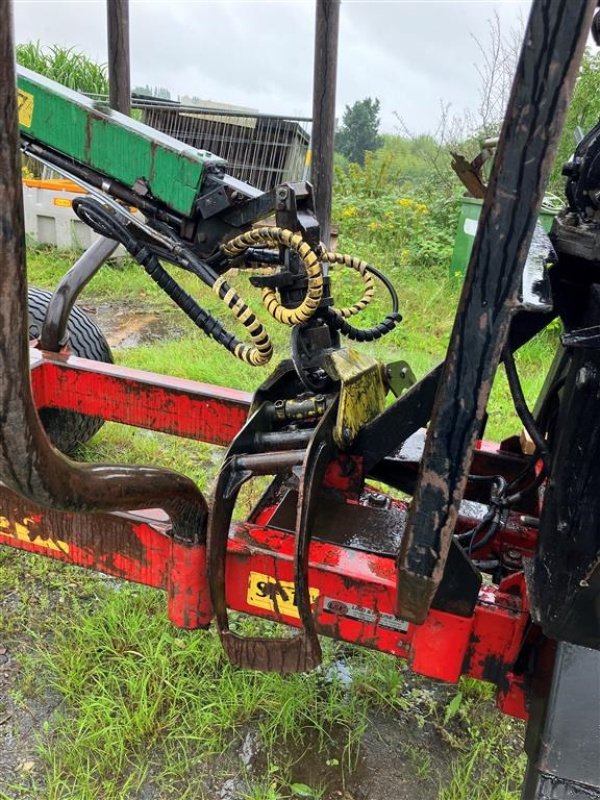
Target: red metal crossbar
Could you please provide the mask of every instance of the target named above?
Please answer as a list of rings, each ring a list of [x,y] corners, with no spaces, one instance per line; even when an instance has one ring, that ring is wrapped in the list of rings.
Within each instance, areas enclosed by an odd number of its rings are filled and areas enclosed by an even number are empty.
[[[218,445],[228,445],[244,423],[250,406],[251,395],[242,391],[184,380],[65,355],[45,353],[30,347],[32,385],[36,406],[66,409],[94,416],[99,416],[106,420],[176,435]]]

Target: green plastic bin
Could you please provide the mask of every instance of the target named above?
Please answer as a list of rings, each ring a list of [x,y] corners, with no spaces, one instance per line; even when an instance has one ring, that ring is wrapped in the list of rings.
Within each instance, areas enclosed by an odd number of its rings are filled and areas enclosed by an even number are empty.
[[[473,245],[483,201],[475,198],[463,197],[461,201],[461,210],[458,223],[453,254],[450,266],[450,277],[459,278],[463,276],[468,265]],[[557,211],[543,207],[540,212],[539,219],[546,232],[549,232]]]

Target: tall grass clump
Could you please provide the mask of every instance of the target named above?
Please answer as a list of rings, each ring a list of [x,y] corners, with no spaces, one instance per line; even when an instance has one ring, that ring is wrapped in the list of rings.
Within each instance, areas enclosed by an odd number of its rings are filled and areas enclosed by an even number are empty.
[[[447,196],[425,177],[421,181],[404,180],[399,178],[392,154],[379,151],[375,153],[366,152],[364,167],[353,163],[336,166],[333,218],[340,230],[340,245],[346,250],[351,246],[363,257],[378,261],[386,269],[411,267],[417,269],[447,269],[451,259],[459,205],[457,196]]]
[[[16,45],[16,57],[19,64],[63,85],[71,89],[91,95],[108,95],[108,83],[107,68],[105,64],[98,64],[84,54],[74,48],[62,47],[58,45],[44,46],[39,41]]]

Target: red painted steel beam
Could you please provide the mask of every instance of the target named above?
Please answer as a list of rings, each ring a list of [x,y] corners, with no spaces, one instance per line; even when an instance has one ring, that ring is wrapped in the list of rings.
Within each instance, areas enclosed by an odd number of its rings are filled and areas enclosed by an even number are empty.
[[[176,435],[218,445],[228,445],[245,422],[252,396],[245,392],[151,373],[59,354],[43,353],[31,348],[32,385],[36,406],[66,409],[100,417],[106,420]]]
[[[423,625],[414,625],[395,617],[396,578],[394,558],[336,545],[314,538],[310,546],[309,583],[319,634],[375,649],[407,659],[414,672],[454,683],[463,673],[499,684],[504,711],[520,716],[526,715],[524,690],[520,681],[511,679],[510,670],[518,655],[529,619],[526,601],[512,586],[509,592],[489,586],[482,589],[472,617],[463,617],[432,609]],[[124,514],[102,514],[100,528],[89,515],[59,512],[35,507],[0,485],[0,543],[167,591],[169,617],[175,625],[192,629],[206,626],[212,617],[206,573],[205,544],[186,545],[172,538],[165,514],[153,510]],[[296,627],[300,624],[293,600],[293,568],[294,534],[262,525],[240,523],[232,525],[227,556],[227,605],[231,609]]]
[[[396,582],[394,558],[361,551],[313,539],[310,549],[309,585],[314,594],[319,633],[406,658],[415,671],[433,678],[454,682],[464,673],[491,680],[488,664],[512,663],[516,657],[529,615],[518,597],[489,586],[482,590],[473,617],[463,617],[432,609],[422,627],[399,620],[394,616]],[[227,601],[230,608],[297,626],[298,619],[288,613],[276,613],[273,603],[260,607],[250,598],[251,572],[269,576],[286,585],[293,582],[293,561],[294,535],[274,529],[245,523],[234,525],[229,541],[227,575]]]
[[[0,484],[0,544],[6,545],[105,573],[126,580],[161,589],[167,591],[169,617],[176,626],[187,628],[205,627],[210,621],[212,613],[205,584],[205,545],[185,543],[173,537],[168,518],[163,512],[156,510],[128,513],[81,514],[56,511],[37,506],[15,494]]]
[[[395,618],[396,576],[394,558],[321,541],[316,534],[310,546],[309,582],[315,605],[318,632],[322,634],[406,658],[415,672],[454,683],[464,673],[499,685],[499,703],[506,713],[526,717],[525,688],[521,679],[510,672],[522,646],[529,617],[522,585],[510,592],[488,587],[482,590],[471,618],[432,609],[423,625],[414,625]],[[205,627],[212,617],[206,574],[205,544],[187,545],[173,540],[166,515],[158,510],[102,515],[101,535],[89,516],[37,509],[0,486],[0,542],[166,591],[169,618],[178,626],[190,628]],[[247,393],[31,349],[31,373],[36,405],[57,407],[100,416],[108,420],[226,445],[245,422],[251,400]],[[227,556],[227,603],[231,609],[298,627],[299,622],[293,602],[293,534],[268,527],[272,512],[265,510],[259,524],[239,523],[232,527]],[[509,544],[532,546],[519,527]],[[474,520],[464,519],[465,526],[472,526]]]

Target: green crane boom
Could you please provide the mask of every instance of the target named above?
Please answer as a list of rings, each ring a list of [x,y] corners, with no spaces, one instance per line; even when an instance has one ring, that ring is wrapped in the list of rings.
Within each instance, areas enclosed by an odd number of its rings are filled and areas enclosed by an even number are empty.
[[[131,189],[142,184],[153,198],[184,217],[192,217],[202,188],[203,180],[209,165],[224,166],[226,162],[206,151],[196,149],[169,137],[154,129],[109,108],[23,67],[18,67],[17,74],[19,121],[22,137],[27,141],[38,143]]]

